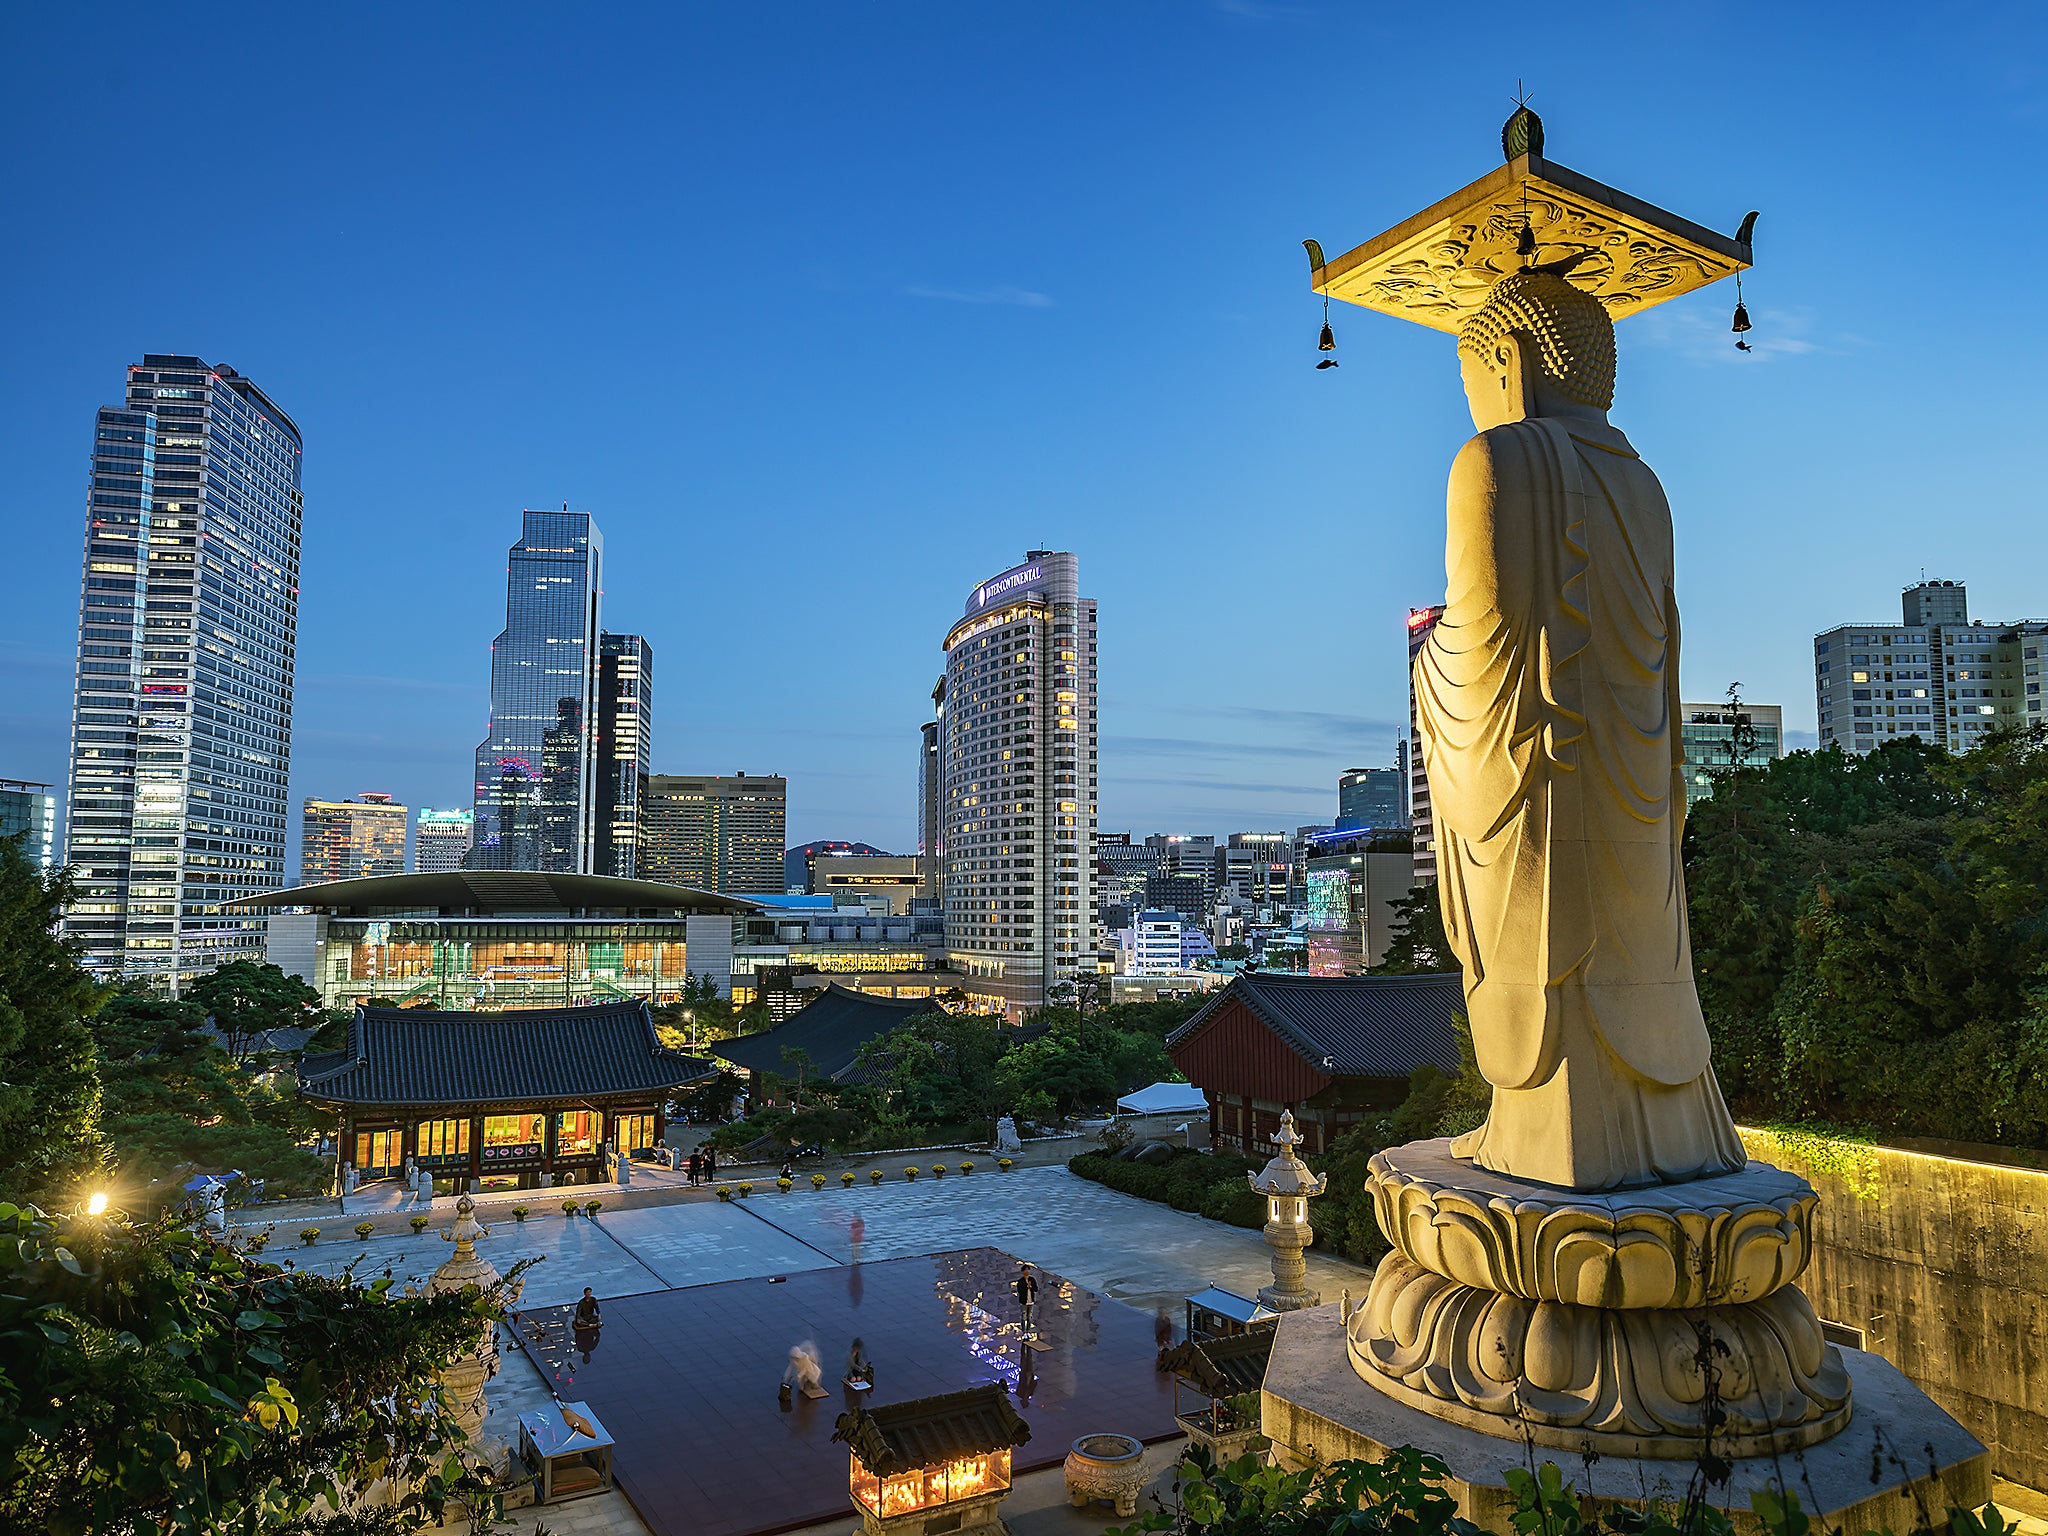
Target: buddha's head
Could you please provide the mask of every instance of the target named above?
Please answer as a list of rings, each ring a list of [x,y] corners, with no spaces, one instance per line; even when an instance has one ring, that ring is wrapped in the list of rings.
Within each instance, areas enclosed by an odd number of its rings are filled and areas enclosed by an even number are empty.
[[[1458,334],[1460,368],[1475,425],[1481,430],[1538,416],[1602,420],[1613,398],[1615,367],[1614,326],[1603,304],[1562,277],[1548,272],[1519,272],[1497,282],[1484,305],[1462,324]]]

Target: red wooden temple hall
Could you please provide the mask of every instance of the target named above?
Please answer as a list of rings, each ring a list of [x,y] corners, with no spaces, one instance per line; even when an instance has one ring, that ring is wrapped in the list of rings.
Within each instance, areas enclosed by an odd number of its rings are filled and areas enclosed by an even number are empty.
[[[666,1103],[681,1089],[715,1075],[715,1064],[662,1047],[645,1002],[617,1002],[594,1006],[483,1013],[359,1007],[351,1021],[345,1050],[301,1059],[299,1092],[308,1100],[335,1108],[340,1118],[340,1165],[361,1181],[402,1176],[414,1166],[453,1186],[538,1188],[608,1179],[608,1155],[650,1155],[666,1133]]]
[[[1426,1063],[1453,1074],[1461,1064],[1456,1023],[1464,1008],[1463,979],[1459,973],[1328,978],[1262,971],[1241,974],[1166,1039],[1167,1057],[1208,1100],[1212,1144],[1264,1156],[1286,1110],[1292,1109],[1308,1153],[1323,1154],[1338,1135],[1361,1119],[1394,1108],[1406,1098],[1413,1069]]]

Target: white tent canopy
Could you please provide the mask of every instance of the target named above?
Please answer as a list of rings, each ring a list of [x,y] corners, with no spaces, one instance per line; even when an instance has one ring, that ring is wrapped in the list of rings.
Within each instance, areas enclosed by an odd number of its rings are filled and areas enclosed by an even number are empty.
[[[1159,1082],[1119,1098],[1117,1106],[1120,1112],[1139,1115],[1208,1114],[1207,1100],[1201,1090],[1186,1082]]]

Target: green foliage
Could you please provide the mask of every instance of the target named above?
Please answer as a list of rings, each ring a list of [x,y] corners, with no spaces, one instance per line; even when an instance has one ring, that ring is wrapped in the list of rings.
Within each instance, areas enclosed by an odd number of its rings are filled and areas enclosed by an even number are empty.
[[[1107,1153],[1081,1153],[1068,1161],[1071,1172],[1113,1189],[1238,1226],[1260,1228],[1266,1221],[1266,1202],[1247,1185],[1245,1176],[1263,1164],[1225,1152],[1205,1153],[1178,1148],[1169,1160],[1159,1165],[1119,1160]]]
[[[1199,1448],[1184,1454],[1175,1474],[1182,1517],[1161,1508],[1107,1536],[1125,1536],[1176,1529],[1216,1536],[1482,1536],[1481,1529],[1457,1515],[1455,1498],[1442,1486],[1449,1472],[1437,1458],[1409,1448],[1394,1450],[1381,1462],[1339,1461],[1290,1472],[1247,1456],[1220,1468]]]
[[[258,1049],[260,1036],[270,1029],[302,1027],[320,1021],[318,992],[299,978],[270,963],[242,960],[226,963],[191,983],[189,998],[209,1016],[225,1050],[237,1065],[244,1063]]]
[[[68,874],[46,875],[23,855],[18,838],[0,838],[0,1198],[68,1203],[100,1167],[106,1145],[100,1126],[102,1097],[92,1037],[85,1022],[98,1001],[93,986],[76,964],[73,948],[54,937],[59,913],[73,897]]]
[[[689,1051],[693,1038],[699,1047],[773,1028],[774,1020],[764,997],[741,1006],[719,996],[716,982],[709,976],[687,975],[678,1001],[652,1010],[659,1039],[671,1049]]]
[[[1407,896],[1390,904],[1393,914],[1390,942],[1380,964],[1369,969],[1370,974],[1391,975],[1456,971],[1462,969],[1449,944],[1442,919],[1440,891],[1436,882],[1415,885]]]
[[[0,1447],[10,1472],[0,1487],[0,1524],[54,1533],[254,1532],[305,1529],[316,1496],[339,1505],[344,1485],[386,1475],[403,1496],[402,1513],[421,1524],[457,1498],[494,1510],[496,1495],[460,1467],[458,1430],[433,1385],[439,1368],[453,1353],[474,1348],[486,1320],[502,1314],[502,1289],[406,1298],[385,1278],[372,1283],[302,1274],[260,1262],[165,1218],[142,1226],[115,1217],[50,1219],[38,1211],[0,1204],[6,1274],[0,1297]]]
[[[1686,850],[1694,958],[1720,1079],[1738,1114],[1763,1120],[1869,1126],[1876,1131],[2048,1147],[2048,736],[2039,730],[1999,733],[1959,758],[1911,737],[1859,758],[1831,750],[1799,753],[1723,781],[1688,819]]]

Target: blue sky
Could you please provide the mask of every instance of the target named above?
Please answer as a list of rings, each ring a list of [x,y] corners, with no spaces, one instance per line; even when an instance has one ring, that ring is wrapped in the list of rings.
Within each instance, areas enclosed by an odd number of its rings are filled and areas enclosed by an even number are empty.
[[[654,642],[658,769],[789,774],[791,842],[824,835],[912,845],[916,750],[944,630],[973,584],[1039,545],[1075,549],[1101,613],[1103,830],[1231,832],[1329,819],[1340,769],[1388,761],[1405,706],[1403,615],[1441,594],[1442,481],[1469,427],[1448,337],[1356,310],[1335,315],[1342,368],[1316,373],[1303,236],[1343,251],[1490,169],[1518,77],[1547,122],[1550,157],[1719,229],[1758,207],[1754,356],[1730,347],[1731,290],[1697,293],[1624,325],[1617,421],[1663,476],[1676,513],[1688,696],[1716,698],[1732,678],[1811,732],[1810,636],[1840,621],[1895,615],[1898,588],[1926,573],[1968,581],[1979,615],[2048,617],[2048,529],[2039,474],[2048,15],[2035,5],[1704,6],[1596,13],[1451,12],[1369,5],[1126,2],[1113,5],[11,7],[0,47],[0,274],[12,354],[0,386],[9,582],[0,613],[0,775],[62,781],[91,415],[145,351],[193,352],[253,377],[304,429],[306,504],[293,795],[386,790],[414,805],[464,805],[519,509],[563,503],[595,512],[608,544],[607,624]]]

